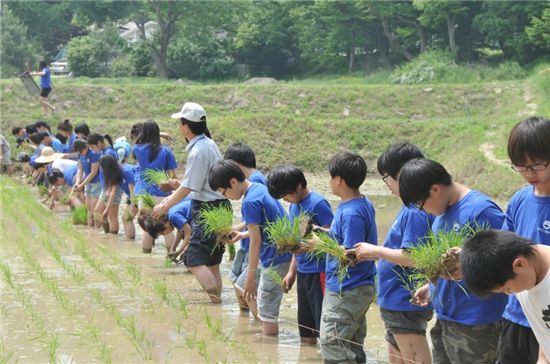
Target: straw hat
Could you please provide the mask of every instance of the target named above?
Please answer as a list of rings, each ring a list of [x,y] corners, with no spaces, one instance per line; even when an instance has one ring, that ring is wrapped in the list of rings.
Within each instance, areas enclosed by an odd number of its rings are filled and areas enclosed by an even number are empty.
[[[61,153],[55,153],[53,149],[50,147],[44,147],[44,148],[41,153],[40,157],[36,158],[35,162],[40,164],[49,163],[53,162],[53,161],[61,158],[65,155]]]

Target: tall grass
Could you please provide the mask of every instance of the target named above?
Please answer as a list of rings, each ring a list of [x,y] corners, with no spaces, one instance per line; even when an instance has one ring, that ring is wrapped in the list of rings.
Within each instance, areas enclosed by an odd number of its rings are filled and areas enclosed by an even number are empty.
[[[87,207],[86,205],[81,205],[74,208],[71,213],[73,224],[78,225],[87,225],[87,216],[88,212]]]

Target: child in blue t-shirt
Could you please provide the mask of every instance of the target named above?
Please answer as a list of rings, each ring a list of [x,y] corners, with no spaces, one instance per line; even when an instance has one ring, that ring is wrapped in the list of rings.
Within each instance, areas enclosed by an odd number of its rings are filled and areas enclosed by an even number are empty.
[[[52,84],[50,71],[47,65],[46,61],[42,60],[39,63],[39,71],[28,73],[32,76],[40,76],[40,95],[39,100],[43,111],[45,115],[48,115],[48,108],[53,112],[55,111],[55,107],[48,103],[48,96],[52,90]]]
[[[73,145],[73,150],[78,153],[78,171],[76,176],[74,189],[77,191],[84,191],[88,213],[88,226],[94,226],[93,212],[97,203],[101,190],[101,185],[99,181],[99,161],[101,154],[96,152],[89,148],[85,140],[76,140]]]
[[[316,344],[319,335],[325,279],[325,259],[315,260],[303,252],[297,252],[292,258],[289,272],[283,279],[286,290],[290,290],[297,277],[298,310],[297,314],[301,343]],[[268,191],[275,198],[284,200],[290,203],[289,216],[292,221],[302,213],[306,213],[314,225],[329,229],[333,219],[333,213],[329,202],[320,194],[314,191],[310,191],[307,186],[307,182],[304,174],[299,168],[289,165],[285,165],[276,168],[270,172],[268,180]]]
[[[240,241],[239,250],[235,253],[234,245],[229,245],[230,260],[233,260],[232,268],[229,273],[229,277],[234,286],[235,293],[240,309],[244,311],[248,310],[248,305],[244,299],[242,291],[236,285],[238,280],[243,285],[247,278],[248,270],[248,262],[249,238],[244,238]],[[243,172],[246,178],[251,182],[267,185],[267,180],[263,174],[256,168],[256,160],[254,151],[246,144],[242,143],[236,143],[229,146],[224,155],[224,159],[235,161]],[[246,224],[243,222],[235,226],[233,230],[242,231],[246,229]],[[259,271],[257,271],[256,281],[259,282]]]
[[[275,245],[268,240],[265,230],[267,224],[285,216],[285,212],[280,203],[269,194],[266,186],[249,181],[236,162],[229,160],[222,160],[214,164],[210,170],[208,180],[211,189],[222,194],[228,199],[237,200],[243,198],[241,212],[247,227],[248,232],[234,231],[232,241],[234,242],[250,236],[249,265],[249,272],[244,283],[244,287],[239,287],[239,280],[235,285],[244,291],[244,297],[253,313],[256,309],[256,294],[257,296],[257,312],[262,324],[262,331],[264,335],[278,335],[278,316],[283,293],[282,287],[267,274],[263,270],[268,268],[276,272],[282,277],[286,275],[289,268],[291,257],[290,253],[277,255]],[[256,286],[256,272],[261,261],[260,285]]]
[[[434,217],[427,213],[412,206],[403,205],[388,233],[383,246],[377,246],[366,243],[359,243],[355,248],[357,261],[370,260],[378,260],[377,269],[378,280],[377,289],[377,300],[386,331],[385,337],[388,343],[388,353],[391,358],[401,358],[404,362],[431,363],[431,356],[426,334],[427,323],[433,317],[433,309],[430,305],[422,308],[410,302],[411,296],[410,292],[403,287],[404,283],[410,281],[409,277],[413,272],[410,268],[415,266],[407,254],[408,249],[413,248],[423,243],[423,238],[429,234]],[[424,157],[421,151],[414,145],[408,142],[400,142],[389,146],[378,159],[377,168],[383,180],[393,195],[399,196],[399,174],[402,167],[408,160]]]
[[[367,333],[366,314],[374,296],[374,281],[376,273],[375,262],[367,261],[348,267],[348,273],[341,283],[338,279],[338,259],[327,255],[326,262],[326,288],[322,306],[322,317],[320,334],[321,352],[325,362],[353,362],[362,363],[366,362],[366,355],[363,346],[354,343],[363,343]],[[360,242],[366,242],[377,245],[377,233],[374,208],[369,199],[361,194],[359,188],[366,178],[367,168],[365,160],[359,155],[349,152],[342,152],[335,155],[332,159],[329,166],[331,191],[342,200],[336,210],[329,234],[345,249],[350,249]]]
[[[500,319],[507,300],[506,295],[496,294],[482,300],[469,290],[461,280],[450,281],[439,277],[435,285],[426,285],[417,291],[413,299],[422,307],[431,301],[437,314],[437,322],[430,332],[433,346],[432,353],[434,362],[462,363],[487,362],[495,362],[498,341],[500,333]],[[464,226],[477,227],[501,228],[504,216],[498,206],[485,195],[453,181],[450,175],[440,163],[426,159],[412,159],[401,168],[399,179],[399,192],[404,205],[412,205],[436,216],[432,228],[433,232],[454,230],[459,232]]]
[[[514,170],[519,173],[529,185],[516,192],[508,204],[503,228],[540,244],[550,245],[550,120],[539,117],[530,117],[516,125],[511,129],[508,145],[508,153]],[[533,364],[544,361],[542,351],[539,358],[539,344],[524,314],[517,298],[512,294],[509,298],[506,308],[503,314],[503,325],[498,348],[498,363],[521,363]]]

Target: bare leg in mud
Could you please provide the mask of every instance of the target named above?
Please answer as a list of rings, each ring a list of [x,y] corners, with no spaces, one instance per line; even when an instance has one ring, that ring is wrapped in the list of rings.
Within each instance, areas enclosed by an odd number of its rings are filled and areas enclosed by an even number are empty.
[[[212,303],[221,303],[221,275],[219,271],[219,265],[211,267],[204,265],[189,267],[189,271],[193,274],[203,289],[207,292]]]
[[[388,346],[389,362],[392,364],[397,364],[420,363],[429,364],[432,362],[431,355],[427,340],[424,335],[410,334],[394,334],[394,337],[399,347],[399,351],[389,343]]]

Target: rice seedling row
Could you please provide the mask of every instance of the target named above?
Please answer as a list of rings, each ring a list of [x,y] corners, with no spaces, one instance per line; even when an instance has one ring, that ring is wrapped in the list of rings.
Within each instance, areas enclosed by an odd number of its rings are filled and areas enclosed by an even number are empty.
[[[13,356],[14,352],[9,350],[4,343],[3,339],[1,337],[0,340],[0,364],[7,364]],[[16,357],[15,362],[19,361]]]

